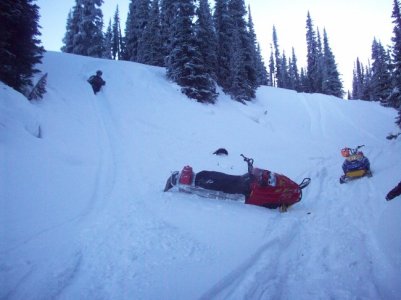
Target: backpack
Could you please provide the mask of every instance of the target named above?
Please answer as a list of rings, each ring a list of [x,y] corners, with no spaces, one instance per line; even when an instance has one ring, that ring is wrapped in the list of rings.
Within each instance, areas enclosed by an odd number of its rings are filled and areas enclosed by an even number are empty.
[[[94,81],[96,76],[94,75],[92,75],[88,80],[88,81],[90,84],[94,84]]]

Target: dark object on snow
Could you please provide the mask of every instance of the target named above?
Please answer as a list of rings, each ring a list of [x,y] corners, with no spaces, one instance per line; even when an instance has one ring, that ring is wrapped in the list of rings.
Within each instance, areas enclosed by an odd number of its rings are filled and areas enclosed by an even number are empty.
[[[387,136],[386,139],[390,140],[395,139],[397,139],[398,136],[401,135],[401,131],[400,133],[394,134],[392,134],[392,133]]]
[[[372,177],[372,173],[370,169],[370,163],[367,157],[365,157],[362,151],[358,150],[365,145],[361,145],[353,149],[347,147],[342,149],[341,152],[342,156],[345,157],[342,167],[344,174],[340,178],[340,184],[345,183],[351,180],[359,178],[366,176],[368,177]]]
[[[389,201],[398,196],[401,195],[401,182],[399,182],[397,186],[392,189],[386,196],[386,200]]]
[[[100,91],[101,87],[107,83],[102,79],[102,71],[98,70],[96,73],[96,75],[92,75],[88,80],[88,81],[91,85],[93,89],[94,93],[95,94]]]
[[[281,211],[286,211],[288,207],[301,200],[302,196],[302,189],[306,187],[311,182],[310,178],[305,178],[300,185],[283,175],[274,173],[270,171],[253,167],[253,159],[241,155],[248,166],[248,171],[246,174],[237,176],[213,171],[202,171],[195,174],[190,166],[185,166],[181,172],[175,171],[168,179],[165,186],[165,192],[175,187],[180,192],[192,193],[204,197],[218,199],[241,200],[245,199],[245,204],[249,204],[261,206],[269,208],[280,208]]]
[[[220,148],[216,150],[213,154],[218,155],[228,155],[228,151],[224,148]]]

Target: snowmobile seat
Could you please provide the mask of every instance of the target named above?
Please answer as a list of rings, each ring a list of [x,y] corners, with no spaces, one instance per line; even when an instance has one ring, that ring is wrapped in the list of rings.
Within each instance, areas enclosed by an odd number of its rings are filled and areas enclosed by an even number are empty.
[[[249,173],[241,176],[231,175],[219,172],[213,171],[202,171],[197,173],[195,179],[195,185],[206,189],[218,191],[222,191],[229,194],[239,194],[248,195],[250,191],[249,190],[249,184],[250,180]]]

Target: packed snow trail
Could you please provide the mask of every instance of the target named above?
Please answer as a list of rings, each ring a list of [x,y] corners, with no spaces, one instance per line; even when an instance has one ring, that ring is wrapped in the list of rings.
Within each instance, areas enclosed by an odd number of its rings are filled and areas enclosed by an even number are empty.
[[[164,69],[127,62],[104,60],[50,52],[45,54],[43,70],[49,73],[47,94],[41,103],[28,104],[23,97],[7,87],[1,86],[1,100],[0,121],[1,153],[5,153],[7,174],[3,174],[6,197],[2,197],[1,231],[0,248],[0,299],[310,299],[333,298],[399,299],[401,272],[401,238],[398,232],[401,225],[401,201],[385,202],[384,196],[399,180],[401,140],[387,141],[384,136],[396,129],[393,121],[396,114],[394,110],[363,101],[347,101],[321,95],[299,94],[292,91],[266,87],[258,88],[257,99],[245,106],[235,102],[221,92],[216,105],[201,105],[184,97],[177,86],[166,79]],[[241,153],[255,159],[255,166],[281,173],[299,183],[304,177],[312,178],[311,184],[303,190],[303,199],[285,213],[231,201],[221,201],[178,193],[162,192],[166,180],[172,171],[189,164],[197,171],[212,170],[238,175],[247,172]],[[371,162],[373,176],[341,185],[339,181],[343,159],[339,150],[345,146],[353,147],[360,144],[367,145],[362,149]],[[102,70],[106,85],[95,97],[86,79],[98,69]],[[211,155],[220,146],[229,150],[227,158]],[[37,137],[39,125],[42,138]]]

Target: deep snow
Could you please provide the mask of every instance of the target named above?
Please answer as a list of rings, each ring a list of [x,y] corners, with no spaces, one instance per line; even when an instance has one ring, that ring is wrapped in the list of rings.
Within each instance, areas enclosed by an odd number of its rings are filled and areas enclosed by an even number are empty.
[[[384,138],[390,132],[396,132],[395,110],[364,101],[348,101],[317,94],[299,94],[292,91],[267,87],[258,88],[256,99],[246,106],[233,101],[221,92],[216,105],[202,105],[186,98],[176,85],[166,80],[164,69],[127,62],[104,60],[51,52],[47,52],[40,68],[49,73],[47,93],[42,101],[30,103],[20,94],[0,82],[0,202],[0,299],[399,299],[401,292],[401,196],[386,203],[385,194],[401,180],[401,139],[389,141]],[[254,158],[257,166],[281,173],[300,183],[303,177],[312,177],[312,182],[304,191],[303,199],[285,213],[228,200],[222,201],[171,192],[161,192],[170,173],[189,163],[197,172],[204,169],[236,174],[246,173],[246,165],[240,157],[241,153]],[[342,158],[339,151],[345,146],[353,147],[365,143],[364,152],[371,161],[373,176],[340,185]],[[103,70],[106,86],[96,97],[85,80],[98,69]],[[220,157],[212,154],[219,146],[229,150],[229,157]]]

